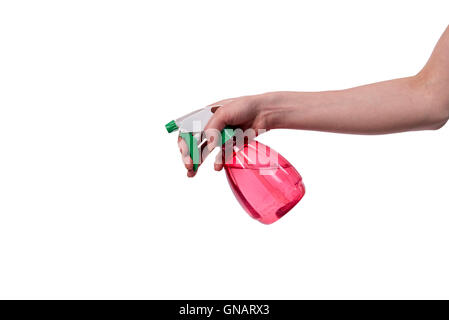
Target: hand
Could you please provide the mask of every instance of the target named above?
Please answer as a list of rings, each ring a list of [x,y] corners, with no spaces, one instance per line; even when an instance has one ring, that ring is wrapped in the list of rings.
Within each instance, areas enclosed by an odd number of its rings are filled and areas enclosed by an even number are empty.
[[[217,146],[216,141],[218,140],[213,133],[222,131],[227,126],[234,126],[244,130],[251,129],[255,130],[256,136],[259,132],[268,130],[266,121],[262,107],[267,103],[268,95],[260,95],[246,96],[223,100],[216,102],[209,106],[218,106],[205,128],[205,133],[208,140],[207,146],[208,152],[202,152],[203,158],[201,162],[203,162],[207,155]],[[184,140],[179,137],[178,142],[183,161],[187,170],[187,177],[193,177],[196,173],[193,169],[193,163],[190,157],[187,145]],[[216,171],[220,171],[223,167],[221,151],[216,158],[214,167]]]

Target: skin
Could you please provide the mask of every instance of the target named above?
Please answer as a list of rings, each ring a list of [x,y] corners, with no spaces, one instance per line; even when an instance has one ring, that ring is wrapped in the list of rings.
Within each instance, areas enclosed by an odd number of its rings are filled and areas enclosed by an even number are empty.
[[[440,128],[449,120],[449,27],[447,27],[436,46],[429,60],[422,70],[414,76],[386,81],[343,90],[318,92],[272,92],[256,95],[240,97],[219,101],[210,105],[220,105],[206,127],[209,154],[216,146],[214,139],[207,135],[209,129],[221,131],[227,125],[238,126],[244,130],[250,128],[257,130],[261,129],[268,130],[280,128],[321,131],[354,134],[384,134],[417,130],[435,130]],[[182,139],[177,139],[187,172],[187,176],[192,178],[195,174],[187,147]],[[218,153],[214,167],[218,171],[223,168],[220,154]]]

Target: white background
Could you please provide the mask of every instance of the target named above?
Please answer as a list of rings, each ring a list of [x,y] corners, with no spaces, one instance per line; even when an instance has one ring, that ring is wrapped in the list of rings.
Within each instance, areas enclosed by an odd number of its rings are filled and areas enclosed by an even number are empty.
[[[259,138],[285,156],[302,173],[307,190],[306,196],[287,216],[269,227],[247,217],[228,187],[224,172],[214,173],[210,158],[194,179],[186,179],[176,142],[176,134],[167,135],[163,124],[192,110],[224,98],[277,90],[317,90],[338,89],[414,74],[423,66],[448,22],[448,1],[376,1],[2,1],[0,5],[0,298],[311,298],[449,298],[449,182],[449,125],[440,130],[380,136],[357,136],[281,130],[271,132]]]

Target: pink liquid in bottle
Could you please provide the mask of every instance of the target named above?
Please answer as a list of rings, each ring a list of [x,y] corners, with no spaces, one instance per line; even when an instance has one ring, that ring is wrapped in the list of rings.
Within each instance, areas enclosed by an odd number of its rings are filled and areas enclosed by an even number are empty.
[[[255,140],[238,149],[234,146],[234,151],[231,158],[225,162],[224,166],[228,181],[234,194],[242,206],[248,213],[253,218],[265,224],[270,224],[278,220],[293,208],[302,198],[305,192],[305,187],[302,181],[302,177],[288,161],[275,151],[267,146]]]

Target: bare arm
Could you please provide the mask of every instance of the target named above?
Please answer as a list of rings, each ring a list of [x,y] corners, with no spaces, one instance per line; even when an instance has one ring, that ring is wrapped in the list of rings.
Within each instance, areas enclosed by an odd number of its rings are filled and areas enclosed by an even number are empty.
[[[267,129],[284,128],[358,134],[381,134],[417,130],[439,129],[449,120],[449,26],[442,35],[425,67],[415,76],[376,83],[344,90],[319,92],[274,92],[219,101],[215,104],[222,105],[210,120],[206,128],[216,129],[220,131],[227,125],[238,126],[242,128]],[[194,176],[191,165],[187,164],[188,176]],[[187,148],[180,142],[181,151],[185,157]],[[216,145],[211,141],[209,145],[211,150]],[[220,170],[223,166],[216,164],[215,169]]]
[[[269,128],[289,128],[361,134],[380,134],[414,130],[437,129],[444,125],[449,117],[449,26],[442,36],[428,62],[421,72],[411,77],[387,81],[339,91],[315,92],[280,92],[267,94],[264,102],[260,104],[265,106],[261,108],[266,120],[265,124]]]

